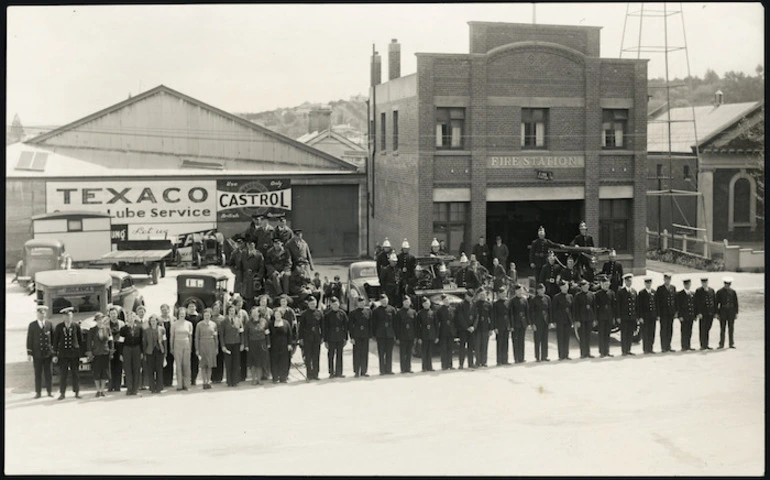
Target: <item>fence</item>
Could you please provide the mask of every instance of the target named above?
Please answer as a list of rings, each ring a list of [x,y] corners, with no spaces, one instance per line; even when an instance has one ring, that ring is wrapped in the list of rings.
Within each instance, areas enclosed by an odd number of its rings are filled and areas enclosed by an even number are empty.
[[[746,248],[742,249],[737,245],[729,245],[727,238],[721,242],[708,241],[707,236],[698,237],[693,235],[669,233],[665,228],[661,233],[646,228],[646,249],[657,248],[663,251],[670,250],[696,257],[712,260],[722,260],[726,271],[764,271],[764,250],[754,250]]]

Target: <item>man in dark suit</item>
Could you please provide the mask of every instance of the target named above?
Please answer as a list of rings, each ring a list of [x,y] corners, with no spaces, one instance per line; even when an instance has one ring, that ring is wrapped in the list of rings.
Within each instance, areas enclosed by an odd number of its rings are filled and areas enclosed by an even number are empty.
[[[677,310],[680,321],[681,329],[681,347],[682,351],[694,350],[691,346],[692,327],[696,316],[694,293],[690,290],[691,280],[686,278],[683,282],[684,289],[677,294]]]
[[[41,398],[42,385],[44,380],[48,396],[52,398],[52,373],[51,369],[53,328],[51,322],[45,318],[49,308],[41,305],[36,308],[37,319],[29,324],[27,335],[27,353],[29,358],[33,363],[35,382],[35,398]]]
[[[486,268],[489,269],[491,265],[489,248],[485,240],[485,236],[480,236],[478,244],[474,245],[471,253],[475,255],[480,264]]]
[[[387,295],[382,294],[380,297],[380,305],[373,311],[372,318],[372,329],[377,342],[380,375],[388,375],[393,374],[392,369],[392,352],[396,337],[395,330],[395,325],[397,312],[395,308],[389,304],[389,299]]]
[[[439,331],[439,345],[441,357],[442,370],[453,369],[453,347],[456,336],[455,319],[455,309],[449,304],[447,294],[441,294],[441,304],[436,313]]]
[[[411,366],[412,349],[415,337],[416,325],[416,311],[411,308],[411,300],[409,296],[404,296],[402,303],[402,308],[398,310],[395,320],[395,332],[399,341],[399,346],[400,368],[401,373],[412,373]]]
[[[536,362],[549,361],[548,356],[548,330],[549,326],[552,322],[551,302],[550,298],[546,293],[546,286],[541,283],[537,285],[535,296],[529,300],[529,318],[534,330],[534,345]]]
[[[83,342],[80,326],[73,321],[73,307],[66,307],[59,312],[66,314],[65,321],[57,325],[54,331],[54,336],[53,350],[54,352],[53,363],[58,363],[60,370],[60,395],[57,400],[64,400],[66,391],[68,374],[72,375],[73,389],[76,398],[80,398],[79,393],[79,382],[78,371],[79,359],[81,355],[81,345]]]
[[[416,274],[416,268],[417,264],[416,257],[410,253],[410,246],[406,238],[401,245],[402,251],[397,256],[397,262],[396,267],[398,271],[399,285],[399,304],[404,296],[412,294],[417,281]]]
[[[616,293],[610,289],[610,283],[609,278],[605,275],[599,275],[598,277],[601,287],[599,291],[595,293],[596,308],[598,325],[598,348],[601,357],[612,357],[609,351],[609,343],[611,330],[615,319],[616,305]]]
[[[352,310],[349,314],[349,332],[353,348],[353,365],[355,378],[361,376],[365,377],[369,376],[367,372],[368,368],[369,341],[372,334],[372,312],[368,306],[369,300],[364,296],[359,296],[357,301],[358,305],[356,309]]]
[[[305,352],[306,378],[308,381],[313,380],[318,380],[321,338],[321,326],[323,322],[323,313],[317,309],[317,300],[311,295],[307,300],[307,309],[301,313],[298,319],[299,327],[299,341]],[[353,332],[351,329],[351,338],[353,338]],[[351,320],[353,317],[353,312],[351,312]]]
[[[673,330],[673,322],[676,315],[676,288],[671,283],[671,273],[664,273],[664,284],[658,287],[655,292],[655,300],[657,305],[660,324],[661,352],[672,352],[671,341]]]
[[[579,330],[580,358],[595,358],[590,353],[590,338],[593,327],[598,325],[596,313],[596,303],[594,294],[589,291],[590,283],[586,280],[581,280],[580,285],[581,291],[574,296],[574,321]]]
[[[456,331],[460,341],[459,350],[459,368],[463,370],[466,356],[468,357],[468,367],[472,369],[475,368],[474,359],[474,349],[473,320],[471,316],[473,293],[470,289],[464,293],[464,300],[456,307],[455,322]]]
[[[560,290],[558,285],[561,278],[561,267],[556,261],[556,257],[553,251],[548,251],[547,262],[542,268],[537,282],[544,284],[546,288],[545,294],[549,296],[552,299]]]
[[[544,227],[540,226],[537,233],[538,237],[531,243],[529,257],[530,255],[530,266],[536,279],[539,278],[541,268],[542,268],[545,263],[549,249],[554,248],[562,247],[563,245],[558,244],[546,238],[546,233]]]
[[[587,234],[587,226],[584,220],[579,223],[579,229],[580,233],[573,238],[569,245],[571,246],[584,247],[594,247],[594,242],[593,237]],[[582,271],[590,268],[590,263],[587,256],[579,255],[577,261],[578,268]]]
[[[562,279],[559,284],[560,292],[555,295],[552,302],[552,311],[554,323],[556,324],[557,344],[559,360],[570,360],[569,353],[569,344],[570,334],[573,324],[573,306],[574,300],[572,294],[569,293],[569,284]]]
[[[343,311],[339,309],[340,303],[338,297],[332,297],[330,301],[330,309],[325,313],[322,324],[322,337],[328,353],[329,378],[344,378],[343,369],[343,349],[347,342],[349,324],[347,315]]]
[[[629,273],[623,276],[624,286],[617,291],[616,308],[616,318],[619,321],[621,329],[621,343],[622,355],[636,355],[631,352],[631,348],[635,331],[638,324],[637,309],[637,292],[632,286],[633,275]]]
[[[655,354],[653,349],[655,337],[656,321],[660,318],[658,314],[657,304],[655,300],[655,293],[652,289],[652,278],[645,278],[644,282],[645,288],[638,293],[637,302],[637,317],[641,319],[643,340],[643,352],[646,354]]]
[[[397,303],[399,274],[396,264],[397,264],[397,257],[395,253],[391,253],[387,259],[389,264],[382,268],[380,272],[380,282],[384,292],[388,297],[389,304],[394,307]]]
[[[697,289],[695,293],[695,299],[697,318],[700,322],[699,335],[701,350],[710,350],[709,343],[709,334],[713,321],[716,310],[716,302],[714,290],[708,286],[708,277],[701,277],[702,286]]]
[[[734,322],[737,318],[739,308],[737,294],[731,287],[732,280],[731,276],[723,278],[724,286],[717,292],[715,297],[716,301],[716,310],[720,324],[720,339],[719,348],[724,348],[725,338],[725,332],[726,326],[729,330],[729,348],[735,348],[734,341]]]
[[[514,363],[525,363],[525,336],[526,330],[530,323],[529,316],[529,310],[528,295],[526,291],[522,286],[517,284],[515,287],[515,295],[509,302],[509,319],[511,327],[511,338],[513,350]]]
[[[505,287],[501,286],[498,290],[498,296],[492,306],[492,324],[496,337],[496,359],[497,365],[505,365],[509,364],[508,359],[508,335],[510,328],[510,323],[508,311],[508,304],[505,298]]]

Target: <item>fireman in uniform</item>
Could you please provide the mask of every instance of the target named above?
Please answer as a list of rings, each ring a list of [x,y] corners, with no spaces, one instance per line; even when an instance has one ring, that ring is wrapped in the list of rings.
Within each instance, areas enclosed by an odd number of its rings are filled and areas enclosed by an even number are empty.
[[[400,369],[401,373],[413,373],[411,367],[411,360],[416,328],[416,314],[415,310],[411,308],[411,300],[408,296],[404,296],[402,303],[402,307],[398,310],[395,320],[395,332],[399,342],[399,351]]]
[[[540,271],[540,275],[538,278],[538,282],[544,284],[546,288],[545,294],[552,298],[560,291],[558,285],[561,278],[560,274],[561,272],[561,268],[556,261],[556,257],[553,251],[549,250],[547,258],[547,262]]]
[[[638,324],[637,309],[637,292],[632,286],[633,275],[629,273],[623,276],[624,286],[618,289],[616,300],[616,306],[617,310],[616,317],[620,323],[621,331],[621,345],[622,355],[635,355],[631,350],[635,331]]]
[[[321,338],[321,328],[324,316],[322,311],[317,308],[317,300],[312,296],[307,299],[308,308],[301,313],[298,319],[300,338],[299,342],[303,349],[307,373],[306,380],[318,380]]]
[[[392,251],[388,258],[388,265],[381,270],[380,277],[380,281],[384,291],[388,298],[390,304],[393,306],[397,305],[398,283],[399,276],[397,266],[397,256]]]
[[[713,322],[713,318],[716,311],[716,302],[714,290],[708,286],[708,277],[701,278],[702,286],[695,291],[695,298],[697,317],[700,323],[699,334],[701,350],[710,350],[709,343],[709,333]]]
[[[610,333],[615,319],[616,303],[615,293],[610,288],[610,283],[609,278],[605,275],[599,275],[598,279],[602,288],[595,294],[596,310],[598,325],[598,344],[599,352],[601,357],[612,357],[609,350]]]
[[[590,353],[590,338],[593,327],[598,325],[596,313],[596,303],[594,294],[589,291],[590,283],[584,279],[580,281],[581,291],[574,297],[574,321],[579,330],[579,341],[581,354],[581,358],[595,358]]]
[[[456,273],[455,277],[455,281],[458,287],[466,287],[469,268],[469,262],[467,257],[465,253],[461,253],[459,260],[460,266]]]
[[[566,267],[562,269],[560,273],[561,279],[567,281],[570,285],[569,289],[571,294],[574,296],[580,291],[579,285],[582,278],[577,267],[576,267],[574,258],[570,255],[567,259],[567,263]]]
[[[481,289],[473,306],[472,313],[474,330],[476,359],[476,365],[482,367],[487,367],[489,337],[493,328],[492,317],[492,305],[487,301],[485,291]]]
[[[376,268],[378,277],[382,285],[382,270],[389,265],[389,258],[392,251],[392,247],[390,242],[387,236],[383,242],[381,250],[376,257]]]
[[[389,304],[389,297],[383,293],[380,297],[380,305],[373,311],[372,318],[372,330],[377,341],[377,345],[380,375],[392,375],[392,352],[396,337],[395,326],[397,312],[395,308]]]
[[[372,312],[367,304],[368,302],[367,298],[359,295],[357,308],[348,314],[350,322],[349,329],[351,341],[353,345],[353,365],[355,378],[361,376],[366,377],[370,376],[367,374],[368,366],[369,340],[372,334]]]
[[[587,234],[587,225],[585,221],[580,221],[579,228],[580,233],[573,238],[569,245],[571,246],[584,247],[594,247],[594,242],[593,237]],[[583,255],[579,255],[577,262],[578,266],[582,271],[590,268],[589,263],[589,259]]]
[[[682,351],[694,350],[691,346],[691,340],[693,323],[696,317],[694,294],[690,289],[691,280],[686,278],[683,282],[684,289],[677,294],[677,310],[681,328],[681,347]]]
[[[80,327],[73,319],[74,307],[66,307],[59,312],[66,314],[65,321],[56,326],[53,333],[53,363],[59,363],[60,375],[60,395],[57,400],[64,400],[66,391],[68,374],[72,376],[72,388],[76,398],[80,398],[79,393],[79,376],[78,367],[81,354],[81,344],[83,340]]]
[[[526,330],[530,323],[528,313],[529,307],[526,289],[520,285],[516,285],[515,289],[516,295],[510,300],[509,307],[509,317],[511,325],[511,337],[513,349],[513,354],[515,363],[525,363],[525,336]]]
[[[330,309],[324,313],[321,332],[324,344],[328,352],[328,358],[329,378],[344,378],[343,369],[343,349],[347,342],[348,334],[348,318],[344,311],[339,309],[340,303],[338,297],[332,297],[330,301]]]
[[[492,314],[493,326],[496,337],[496,357],[497,365],[505,365],[509,364],[508,359],[508,333],[510,329],[508,306],[505,296],[505,288],[500,286],[497,299],[492,306]]]
[[[529,318],[533,328],[534,338],[535,357],[537,362],[546,361],[550,361],[548,358],[548,330],[549,326],[552,322],[551,303],[550,297],[546,293],[546,286],[541,283],[537,285],[535,296],[529,300]]]
[[[473,331],[475,330],[471,316],[473,295],[473,290],[467,290],[464,294],[464,300],[456,307],[455,314],[455,326],[460,343],[459,356],[459,368],[464,369],[465,358],[467,353],[468,361],[468,367],[472,369],[475,368],[474,359],[474,338]]]
[[[438,329],[435,312],[431,308],[431,299],[427,296],[422,299],[422,308],[417,315],[417,322],[421,347],[422,372],[433,371],[432,363],[433,347],[438,341],[437,333]]]
[[[569,353],[569,342],[573,321],[572,313],[574,300],[572,294],[569,293],[569,284],[562,279],[559,284],[560,292],[554,296],[552,303],[552,310],[554,322],[556,326],[558,352],[559,360],[570,360]]]
[[[544,227],[540,226],[537,233],[539,237],[531,242],[530,253],[530,266],[534,271],[535,278],[539,278],[540,270],[545,263],[548,251],[551,248],[562,247],[562,245],[555,243],[545,237],[546,233]]]
[[[725,329],[728,328],[729,334],[729,348],[735,348],[734,339],[734,323],[737,318],[739,309],[737,294],[731,287],[732,281],[732,277],[724,277],[723,281],[724,285],[716,294],[716,310],[720,323],[720,339],[719,348],[724,348],[725,340]]]
[[[454,308],[449,304],[447,294],[441,294],[441,304],[436,313],[439,331],[439,346],[441,358],[442,370],[453,370],[453,347],[457,334],[455,326],[455,316],[456,312]]]
[[[664,283],[656,289],[655,295],[660,321],[661,352],[672,352],[671,342],[673,331],[673,322],[676,315],[676,288],[671,283],[671,273],[664,273]]]
[[[657,306],[655,299],[655,293],[652,289],[652,278],[645,278],[644,281],[645,288],[638,293],[637,300],[637,304],[638,312],[637,316],[640,320],[642,325],[643,351],[646,354],[655,354],[654,348],[656,321],[660,319]]]
[[[440,256],[440,244],[436,238],[434,237],[431,243],[430,248],[429,256],[433,257],[437,257]]]
[[[399,301],[403,297],[413,293],[416,282],[416,274],[415,272],[417,264],[415,256],[410,253],[410,246],[406,238],[405,238],[401,246],[401,253],[397,255],[397,262],[396,266],[399,272]]]
[[[609,261],[604,263],[601,273],[607,275],[610,280],[610,287],[616,294],[623,281],[623,265],[616,261],[616,252],[614,249],[609,252]]]

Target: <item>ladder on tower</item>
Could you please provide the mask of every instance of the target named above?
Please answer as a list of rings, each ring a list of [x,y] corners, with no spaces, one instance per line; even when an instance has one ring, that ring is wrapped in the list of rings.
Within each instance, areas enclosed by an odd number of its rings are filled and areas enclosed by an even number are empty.
[[[665,79],[663,85],[648,85],[648,89],[665,89],[665,115],[663,119],[647,123],[661,123],[665,125],[667,144],[666,159],[668,163],[668,176],[664,176],[659,168],[654,177],[647,178],[658,181],[658,189],[648,190],[646,195],[658,197],[658,228],[661,233],[661,205],[664,198],[668,198],[671,212],[671,228],[677,228],[681,230],[709,230],[691,226],[678,201],[678,197],[697,197],[697,203],[702,215],[704,226],[707,219],[703,200],[700,192],[672,188],[673,184],[673,161],[671,125],[677,123],[691,123],[693,127],[695,152],[695,167],[694,178],[697,179],[700,165],[700,157],[695,110],[691,100],[692,96],[692,84],[683,9],[680,2],[676,8],[670,8],[668,3],[638,4],[628,3],[622,33],[619,58],[631,58],[635,54],[637,59],[643,58],[642,54],[652,62],[663,56]],[[672,89],[687,88],[687,94],[683,96],[690,108],[691,115],[690,119],[671,119],[671,95]],[[685,81],[671,81],[670,61],[673,54],[684,54],[686,69]],[[677,15],[681,20],[681,45],[671,44],[669,36],[669,27]],[[652,35],[652,38],[645,38],[643,34],[651,22],[662,22],[663,32],[662,45],[658,35]],[[626,46],[626,32],[630,22],[632,26],[638,16],[638,32],[635,43]],[[673,210],[675,206],[686,225],[674,224]],[[668,180],[667,188],[663,188],[663,180]]]

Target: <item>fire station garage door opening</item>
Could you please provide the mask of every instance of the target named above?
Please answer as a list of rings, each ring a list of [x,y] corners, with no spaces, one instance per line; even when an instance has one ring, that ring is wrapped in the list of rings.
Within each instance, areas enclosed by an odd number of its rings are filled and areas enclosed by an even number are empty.
[[[568,244],[579,232],[578,228],[584,207],[584,200],[552,201],[543,201],[539,200],[527,202],[487,202],[487,220],[486,224],[487,240],[491,248],[495,241],[496,236],[501,236],[503,243],[507,245],[510,252],[508,262],[515,262],[520,276],[529,272],[529,251],[528,247],[537,236],[537,229],[542,225],[546,231],[546,237],[554,242]]]

